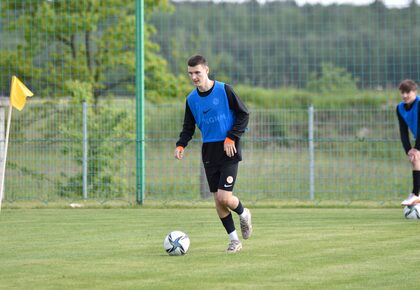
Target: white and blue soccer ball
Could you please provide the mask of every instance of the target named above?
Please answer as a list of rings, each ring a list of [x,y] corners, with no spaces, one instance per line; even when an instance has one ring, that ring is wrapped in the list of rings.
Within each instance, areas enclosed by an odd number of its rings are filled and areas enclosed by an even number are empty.
[[[169,255],[174,256],[178,256],[185,255],[187,252],[189,248],[190,244],[190,240],[187,234],[181,231],[172,231],[165,237],[163,245],[165,250]]]
[[[420,219],[420,205],[418,204],[414,204],[416,205],[405,206],[403,210],[404,217],[407,219]]]

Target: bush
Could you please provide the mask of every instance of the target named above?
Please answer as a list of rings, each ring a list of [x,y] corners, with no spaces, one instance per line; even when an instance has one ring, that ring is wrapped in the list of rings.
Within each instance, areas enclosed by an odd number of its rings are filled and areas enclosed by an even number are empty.
[[[338,94],[342,92],[350,92],[352,93],[357,92],[357,79],[353,79],[352,75],[343,68],[337,67],[330,63],[321,63],[321,70],[319,73],[313,72],[309,74],[309,79],[307,85],[307,90],[323,94],[334,93]]]

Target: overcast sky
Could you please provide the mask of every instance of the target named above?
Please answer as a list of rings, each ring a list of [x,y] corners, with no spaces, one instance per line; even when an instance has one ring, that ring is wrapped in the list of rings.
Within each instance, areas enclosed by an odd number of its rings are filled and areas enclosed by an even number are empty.
[[[334,4],[332,3],[339,4],[345,4],[362,5],[366,5],[371,3],[375,0],[294,0],[298,5],[311,4],[318,4],[320,3],[325,5]],[[406,7],[413,0],[382,0],[387,7]],[[246,2],[250,0],[171,0],[174,2],[192,2],[203,1],[207,2],[212,1],[217,3],[224,2],[237,2],[235,3]],[[283,1],[281,0],[256,0],[261,3],[277,1]],[[420,0],[416,0],[419,4]]]

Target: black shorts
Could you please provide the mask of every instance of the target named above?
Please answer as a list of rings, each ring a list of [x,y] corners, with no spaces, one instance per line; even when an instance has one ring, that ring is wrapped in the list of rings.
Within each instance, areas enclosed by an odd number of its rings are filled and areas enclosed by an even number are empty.
[[[233,191],[237,175],[238,167],[238,162],[230,163],[218,166],[213,166],[205,168],[206,175],[210,191],[211,192],[215,192],[219,189],[227,191]]]

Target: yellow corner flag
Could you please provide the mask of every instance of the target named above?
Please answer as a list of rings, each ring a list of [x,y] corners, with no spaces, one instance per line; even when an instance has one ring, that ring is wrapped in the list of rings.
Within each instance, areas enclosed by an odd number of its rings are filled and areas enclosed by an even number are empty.
[[[12,106],[21,111],[24,107],[26,103],[26,97],[30,97],[33,96],[33,93],[15,76],[12,77],[12,82],[10,95],[10,99]]]

